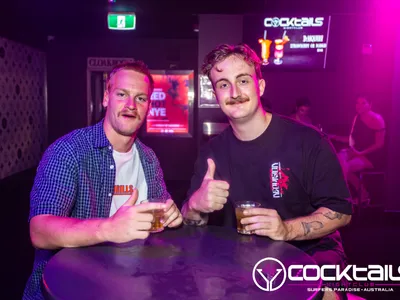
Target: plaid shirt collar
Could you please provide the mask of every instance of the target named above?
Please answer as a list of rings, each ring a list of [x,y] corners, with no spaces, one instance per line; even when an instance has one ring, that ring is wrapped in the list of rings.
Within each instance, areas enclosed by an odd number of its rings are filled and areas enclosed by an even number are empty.
[[[93,126],[93,138],[94,136],[93,144],[95,148],[102,148],[112,146],[105,133],[104,128],[104,117],[102,120]],[[150,155],[149,156],[148,150],[144,148],[144,146],[139,139],[140,138],[136,138],[134,143],[135,143],[140,155],[140,157],[144,159],[147,163],[151,163],[153,162]]]

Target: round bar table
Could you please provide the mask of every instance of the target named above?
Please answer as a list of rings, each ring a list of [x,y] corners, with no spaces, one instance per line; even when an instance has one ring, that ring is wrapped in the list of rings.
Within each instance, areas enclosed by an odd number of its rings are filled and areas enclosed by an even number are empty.
[[[284,299],[317,299],[318,295],[317,289],[321,287],[321,281],[309,282],[290,281],[282,272],[273,280],[279,268],[287,270],[290,265],[316,264],[312,258],[299,249],[285,242],[273,241],[266,237],[238,234],[234,229],[212,226],[199,227],[183,226],[177,229],[166,229],[162,232],[152,234],[145,240],[137,240],[123,244],[106,243],[89,247],[61,249],[48,263],[43,273],[43,294],[48,299],[114,299],[134,299],[138,300],[151,299],[185,300],[198,299],[214,300],[225,299],[229,300]],[[254,268],[258,261],[267,257],[277,259],[283,264],[284,268],[276,262],[268,260]],[[264,277],[255,269],[261,269]],[[253,276],[261,287],[256,286]],[[285,282],[278,288],[279,282]],[[272,280],[272,284],[265,283]]]

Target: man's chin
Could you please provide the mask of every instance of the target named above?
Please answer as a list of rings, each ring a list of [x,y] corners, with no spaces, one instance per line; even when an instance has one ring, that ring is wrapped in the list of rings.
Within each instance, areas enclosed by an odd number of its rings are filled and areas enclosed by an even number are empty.
[[[250,114],[232,114],[234,115],[230,115],[229,118],[233,123],[237,123],[238,124],[243,123],[247,121],[251,118]]]
[[[118,132],[121,136],[130,137],[134,136],[136,132],[137,131],[121,131],[119,132]]]
[[[231,117],[234,118],[242,118],[247,116],[250,115],[250,111],[249,111],[248,107],[241,106],[231,107],[228,106],[226,110],[226,114]]]
[[[241,110],[237,111],[229,112],[226,114],[231,121],[238,124],[243,123],[244,123],[250,120],[255,116],[256,112],[257,111],[245,110]]]
[[[118,128],[117,133],[123,136],[130,137],[131,137],[136,134],[139,130],[140,129],[140,125],[136,125],[138,126],[130,126],[130,128]]]

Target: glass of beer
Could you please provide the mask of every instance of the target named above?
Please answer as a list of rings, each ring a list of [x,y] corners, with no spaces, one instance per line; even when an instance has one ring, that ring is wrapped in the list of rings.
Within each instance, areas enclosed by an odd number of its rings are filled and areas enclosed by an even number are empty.
[[[237,223],[237,232],[243,234],[250,234],[253,232],[247,231],[246,231],[243,224],[241,224],[241,220],[245,217],[243,213],[245,209],[254,208],[260,207],[261,205],[260,203],[252,201],[245,201],[241,202],[237,202],[235,205],[235,211]]]
[[[163,231],[164,228],[163,225],[164,210],[163,209],[159,210],[158,209],[156,210],[151,210],[151,212],[153,215],[153,220],[151,229],[148,231],[153,233]],[[165,199],[155,198],[151,198],[141,202],[143,203],[147,202],[154,203],[166,203],[167,200]]]

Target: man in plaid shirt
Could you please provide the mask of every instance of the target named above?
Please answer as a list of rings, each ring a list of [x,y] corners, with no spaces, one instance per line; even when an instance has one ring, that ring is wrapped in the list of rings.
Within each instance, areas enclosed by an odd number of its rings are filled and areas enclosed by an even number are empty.
[[[154,83],[150,72],[141,61],[117,65],[110,74],[102,105],[107,108],[105,118],[96,125],[74,131],[58,140],[47,149],[39,165],[31,194],[30,225],[30,237],[36,250],[33,271],[25,289],[23,299],[43,299],[41,284],[43,270],[50,258],[61,248],[88,246],[104,242],[124,243],[136,239],[144,239],[148,237],[153,217],[149,211],[155,209],[165,209],[164,227],[178,227],[182,222],[182,216],[167,191],[159,162],[154,152],[139,141],[137,134],[149,110]],[[140,203],[149,198],[169,199],[164,203]]]

